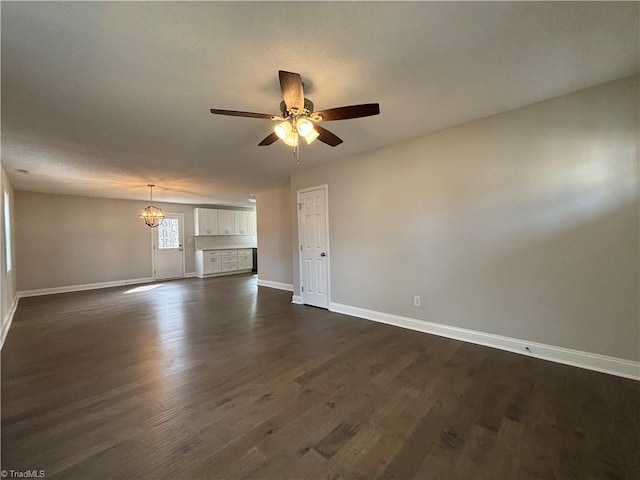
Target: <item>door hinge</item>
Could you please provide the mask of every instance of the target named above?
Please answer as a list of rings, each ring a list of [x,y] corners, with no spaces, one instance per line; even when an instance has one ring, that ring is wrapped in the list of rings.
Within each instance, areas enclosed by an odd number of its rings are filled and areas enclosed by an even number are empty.
[[[300,203],[297,204],[299,209],[300,211],[302,208],[302,204]]]
[[[305,287],[301,286],[301,291],[304,292],[304,288]]]
[[[303,249],[303,245],[300,245],[300,251],[304,250]]]

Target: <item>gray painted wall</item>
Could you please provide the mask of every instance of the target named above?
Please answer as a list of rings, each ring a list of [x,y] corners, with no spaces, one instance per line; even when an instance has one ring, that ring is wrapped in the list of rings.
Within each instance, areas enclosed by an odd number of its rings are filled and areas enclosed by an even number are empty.
[[[290,191],[289,186],[282,188],[258,194],[256,202],[258,239],[258,278],[262,280],[283,283],[289,285],[293,284],[291,250],[292,252]]]
[[[138,217],[148,202],[59,195],[16,191],[16,252],[18,265],[17,285],[19,291],[141,278],[152,276],[151,242],[151,230]],[[194,271],[193,206],[153,202],[167,213],[180,213],[184,214],[185,248],[185,269],[187,273]]]
[[[454,326],[636,361],[640,360],[639,291],[638,114],[639,76],[615,81],[460,126],[292,175],[289,205],[294,206],[297,189],[328,183],[329,197],[332,302]],[[300,292],[298,253],[292,250],[295,295]],[[296,209],[291,210],[293,246],[297,244]],[[413,307],[413,295],[422,295],[422,307]]]
[[[15,232],[17,271],[17,290],[21,291],[152,277],[151,230],[137,217],[150,202],[99,198],[15,191]],[[236,209],[228,206],[176,204],[153,201],[166,213],[184,214],[185,273],[195,273],[194,207]],[[252,210],[245,208],[236,208],[240,210]]]

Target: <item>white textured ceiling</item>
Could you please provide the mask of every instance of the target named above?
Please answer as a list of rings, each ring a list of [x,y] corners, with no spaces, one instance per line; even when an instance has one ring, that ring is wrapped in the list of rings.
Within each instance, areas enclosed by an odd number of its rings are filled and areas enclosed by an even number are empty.
[[[119,198],[148,199],[147,183],[156,183],[155,198],[164,201],[246,205],[249,194],[286,185],[291,171],[338,159],[631,74],[639,71],[639,3],[567,3],[227,2],[216,3],[60,2],[1,2],[2,79],[2,162],[15,189]],[[322,124],[345,140],[335,149],[318,142],[302,150],[300,167],[293,159],[292,149],[279,142],[267,147],[256,146],[272,129],[271,121],[210,115],[210,107],[277,114],[281,96],[277,78],[278,69],[299,72],[316,110],[359,103],[380,102],[380,116]]]

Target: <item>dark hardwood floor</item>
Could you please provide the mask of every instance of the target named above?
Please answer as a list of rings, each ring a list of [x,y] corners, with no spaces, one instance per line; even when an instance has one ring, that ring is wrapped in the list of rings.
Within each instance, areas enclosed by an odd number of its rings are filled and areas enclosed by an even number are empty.
[[[479,346],[397,328],[290,303],[291,293],[256,286],[252,275],[205,279],[191,279],[148,285],[22,299],[2,352],[2,468],[6,470],[45,470],[47,478],[82,479],[179,479],[202,478],[308,479],[314,478],[473,479],[640,478],[640,383]]]

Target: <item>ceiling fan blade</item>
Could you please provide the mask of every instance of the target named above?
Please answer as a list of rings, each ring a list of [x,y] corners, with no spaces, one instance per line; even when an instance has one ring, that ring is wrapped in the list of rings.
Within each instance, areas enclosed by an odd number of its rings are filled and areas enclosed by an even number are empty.
[[[365,104],[340,107],[319,111],[312,114],[313,121],[327,121],[348,119],[365,117],[369,116],[378,115],[380,112],[379,103],[372,103],[370,104]],[[316,120],[315,116],[319,115],[323,118]]]
[[[213,114],[244,117],[266,119],[271,119],[274,115],[259,113],[238,111],[232,110],[210,109],[210,112]]]
[[[261,146],[266,146],[270,145],[276,141],[278,140],[278,136],[273,131],[272,133],[262,140],[258,145]]]
[[[289,112],[296,108],[298,113],[302,113],[304,110],[304,91],[301,77],[299,74],[279,70],[279,80],[284,101]]]
[[[342,143],[344,141],[326,129],[317,125],[313,125],[319,135],[318,140],[333,147],[334,147]]]

